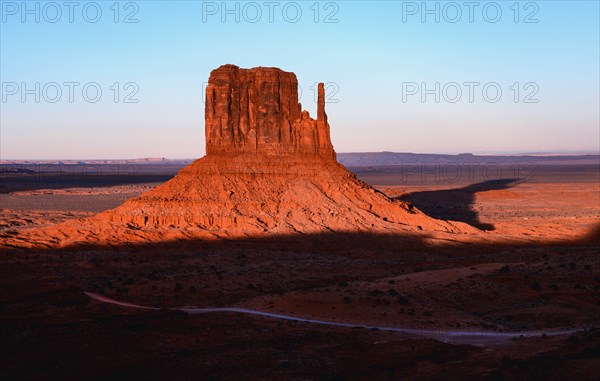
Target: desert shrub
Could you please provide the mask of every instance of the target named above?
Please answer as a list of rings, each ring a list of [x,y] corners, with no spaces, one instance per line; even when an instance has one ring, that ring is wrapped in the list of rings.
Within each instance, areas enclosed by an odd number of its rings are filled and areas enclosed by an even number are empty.
[[[580,342],[579,336],[578,338],[576,334],[572,334],[568,336],[567,341],[570,344],[579,344]]]
[[[390,304],[389,300],[385,299],[383,299],[377,298],[374,302],[375,305],[386,305],[386,306]]]
[[[383,291],[379,290],[380,289],[376,289],[374,290],[368,291],[368,295],[372,297],[376,297],[384,294]]]

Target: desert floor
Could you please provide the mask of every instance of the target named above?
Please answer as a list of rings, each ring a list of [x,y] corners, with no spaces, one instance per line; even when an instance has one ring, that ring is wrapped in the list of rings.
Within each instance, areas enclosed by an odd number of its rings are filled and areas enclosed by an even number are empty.
[[[187,242],[78,249],[17,251],[6,249],[1,253],[0,292],[0,380],[84,379],[195,380],[203,379],[274,380],[487,379],[594,379],[600,372],[600,262],[599,252],[600,180],[597,166],[545,167],[527,176],[496,176],[492,178],[406,178],[392,168],[354,169],[359,178],[393,197],[400,197],[434,217],[462,221],[486,231],[491,241],[432,243],[422,237],[357,234],[326,234],[210,242]],[[177,167],[105,178],[49,176],[3,178],[0,211],[0,232],[52,224],[109,209],[171,177]],[[377,326],[407,327],[445,332],[453,330],[512,332],[578,328],[578,333],[481,342],[474,338],[461,343],[410,334],[372,329],[325,326],[228,312],[190,315],[168,308],[183,307],[238,307],[312,319]],[[160,309],[148,310],[101,303],[86,296],[86,290],[117,300]]]

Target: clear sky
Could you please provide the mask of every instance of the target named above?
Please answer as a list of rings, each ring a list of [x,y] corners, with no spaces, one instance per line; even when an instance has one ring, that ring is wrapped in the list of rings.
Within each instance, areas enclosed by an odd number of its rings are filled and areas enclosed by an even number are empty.
[[[149,157],[192,158],[204,155],[204,118],[203,87],[212,69],[229,62],[242,67],[273,66],[298,74],[303,107],[315,115],[314,82],[329,82],[327,111],[337,152],[363,151],[508,153],[542,151],[598,151],[600,142],[599,100],[599,1],[475,2],[421,2],[383,1],[289,2],[285,1],[229,2],[180,1],[92,2],[29,2],[1,0],[1,159],[85,159]]]

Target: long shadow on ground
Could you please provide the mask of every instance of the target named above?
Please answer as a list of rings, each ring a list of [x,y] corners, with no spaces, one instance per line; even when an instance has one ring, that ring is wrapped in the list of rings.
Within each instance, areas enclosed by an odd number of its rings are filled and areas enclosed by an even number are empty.
[[[449,220],[460,221],[482,230],[495,230],[494,224],[480,221],[479,215],[473,208],[476,193],[486,191],[507,189],[515,186],[521,181],[513,178],[507,178],[505,179],[491,180],[473,184],[462,188],[444,190],[416,192],[404,195],[398,198],[410,203],[430,216],[440,219]]]

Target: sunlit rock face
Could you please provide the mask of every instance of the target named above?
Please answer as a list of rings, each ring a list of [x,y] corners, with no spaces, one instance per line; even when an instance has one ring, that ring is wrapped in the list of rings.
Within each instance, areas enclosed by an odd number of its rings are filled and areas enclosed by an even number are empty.
[[[318,88],[318,111],[316,120],[310,117],[308,111],[302,111],[298,98],[298,82],[295,74],[275,68],[263,68],[242,69],[233,65],[224,65],[211,72],[206,92],[205,114],[206,130],[206,155],[234,155],[247,154],[267,156],[317,156],[331,159],[335,158],[325,111],[324,88],[321,82]]]

